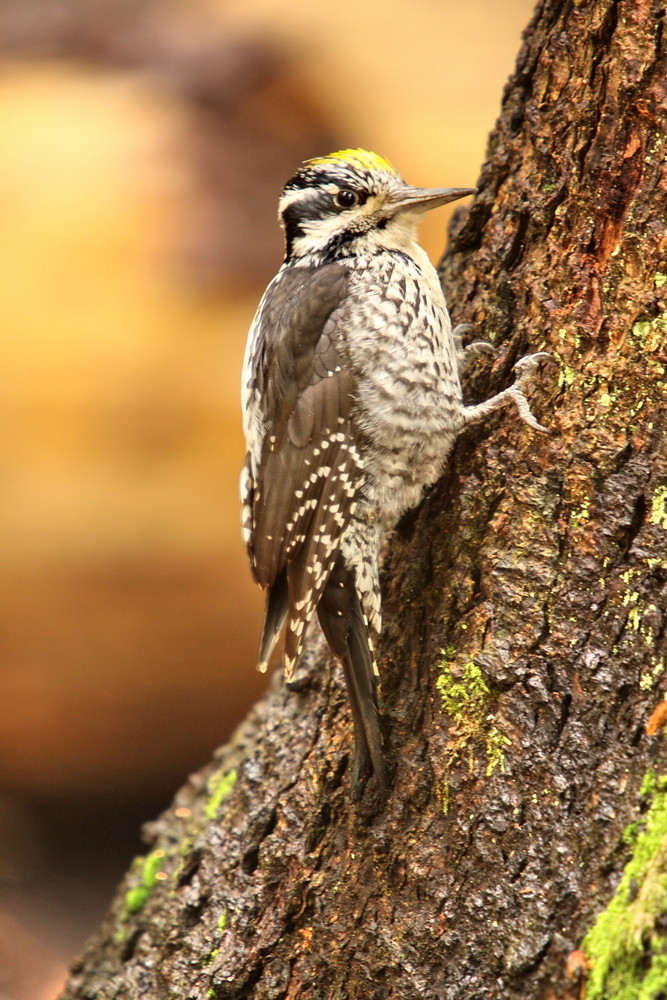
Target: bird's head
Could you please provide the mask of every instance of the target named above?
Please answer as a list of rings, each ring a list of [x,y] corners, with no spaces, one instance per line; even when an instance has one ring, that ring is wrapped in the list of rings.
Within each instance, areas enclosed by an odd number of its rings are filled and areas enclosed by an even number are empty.
[[[320,259],[332,259],[384,247],[409,252],[415,238],[415,229],[419,216],[426,211],[476,192],[473,188],[423,189],[406,184],[391,164],[379,155],[360,149],[348,149],[306,161],[284,187],[279,204],[279,218],[285,232],[286,261],[314,255]]]

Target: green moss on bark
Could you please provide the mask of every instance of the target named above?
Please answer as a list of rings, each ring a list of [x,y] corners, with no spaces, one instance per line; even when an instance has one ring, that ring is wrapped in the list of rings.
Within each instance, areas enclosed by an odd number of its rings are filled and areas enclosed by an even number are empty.
[[[591,970],[587,986],[586,1000],[653,1000],[667,989],[667,937],[663,925],[667,907],[667,776],[658,776],[649,771],[642,786],[641,795],[651,798],[651,804],[644,818],[629,825],[624,838],[632,847],[632,856],[625,869],[617,890],[607,908],[600,914],[583,942],[583,948],[591,962]]]

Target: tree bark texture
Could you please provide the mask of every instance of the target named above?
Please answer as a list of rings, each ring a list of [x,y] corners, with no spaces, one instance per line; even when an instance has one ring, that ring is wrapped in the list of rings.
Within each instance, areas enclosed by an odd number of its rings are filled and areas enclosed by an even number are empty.
[[[393,778],[388,803],[379,809],[370,785],[357,805],[349,797],[350,714],[340,675],[316,634],[308,645],[302,691],[287,692],[279,676],[227,747],[177,794],[173,807],[147,829],[149,853],[130,870],[103,925],[76,964],[63,996],[69,1000],[131,998],[158,1000],[341,1000],[616,997],[649,999],[667,995],[664,965],[667,859],[663,776],[667,754],[661,727],[666,665],[667,535],[666,365],[667,319],[665,6],[662,0],[544,0],[526,32],[515,72],[508,84],[473,208],[457,217],[443,271],[453,317],[499,347],[495,360],[479,360],[465,388],[472,403],[510,383],[512,363],[528,351],[549,350],[560,363],[539,375],[532,398],[535,415],[553,434],[534,434],[510,410],[466,431],[442,480],[390,536],[383,561],[384,630],[380,652],[384,738]]]

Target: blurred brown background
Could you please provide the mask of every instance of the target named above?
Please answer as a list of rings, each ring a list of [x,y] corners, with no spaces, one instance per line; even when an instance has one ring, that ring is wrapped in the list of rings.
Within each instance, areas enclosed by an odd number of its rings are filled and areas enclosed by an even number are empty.
[[[3,0],[0,10],[0,468],[0,1000],[49,1000],[58,990],[68,961],[100,918],[110,891],[140,846],[138,826],[163,808],[189,771],[205,763],[259,693],[265,681],[253,670],[262,603],[250,580],[240,536],[236,482],[243,456],[237,388],[245,336],[259,294],[280,263],[281,239],[275,220],[278,190],[303,158],[346,146],[364,145],[385,155],[415,184],[473,185],[532,4],[530,0],[405,0],[272,3],[268,0],[77,0]],[[429,215],[423,240],[434,258],[443,249],[445,211]]]

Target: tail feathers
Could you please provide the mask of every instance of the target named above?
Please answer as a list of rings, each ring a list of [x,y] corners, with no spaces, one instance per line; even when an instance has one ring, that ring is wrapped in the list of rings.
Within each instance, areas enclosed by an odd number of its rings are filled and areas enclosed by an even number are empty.
[[[370,759],[370,768],[375,776],[379,790],[382,796],[386,795],[387,786],[372,668],[372,659],[368,651],[367,635],[361,635],[353,628],[349,638],[350,653],[341,657],[352,708],[355,730],[355,752],[351,780],[352,796],[358,798],[361,792],[360,780],[364,774],[368,772]]]
[[[284,671],[285,679],[288,684],[293,683],[296,664],[303,648],[306,631],[313,617],[338,556],[338,548],[322,548],[316,551],[304,545],[294,558],[289,562],[287,570],[289,608],[284,650]]]
[[[262,672],[266,672],[271,655],[280,635],[288,611],[288,592],[286,570],[282,571],[268,591],[266,602],[264,625],[260,647],[258,663],[258,669]]]
[[[339,556],[318,606],[318,616],[324,633],[333,653],[341,660],[351,705],[355,732],[355,745],[351,780],[352,796],[358,799],[361,793],[361,779],[371,772],[374,774],[381,794],[386,794],[387,784],[382,748],[374,676],[374,660],[369,641],[369,633],[355,586],[353,571],[346,567],[343,558]]]

